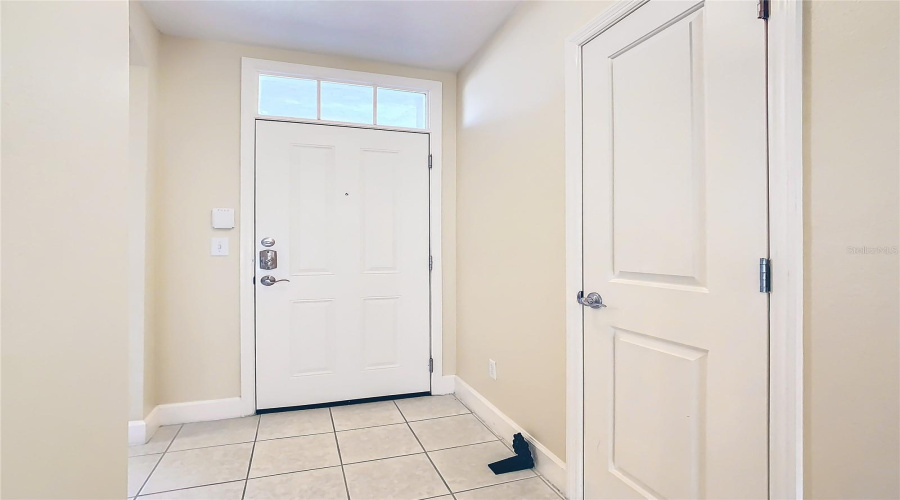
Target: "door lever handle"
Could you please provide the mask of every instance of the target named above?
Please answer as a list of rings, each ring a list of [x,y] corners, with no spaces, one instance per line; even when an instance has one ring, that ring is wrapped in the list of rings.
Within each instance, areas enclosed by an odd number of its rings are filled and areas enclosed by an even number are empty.
[[[576,299],[578,303],[584,306],[590,307],[594,309],[598,309],[603,307],[607,307],[603,302],[602,298],[599,294],[595,292],[590,292],[586,297],[583,291],[579,291],[577,294]]]
[[[277,279],[270,275],[265,275],[260,279],[260,283],[264,286],[271,286],[278,282],[289,282],[289,279]]]

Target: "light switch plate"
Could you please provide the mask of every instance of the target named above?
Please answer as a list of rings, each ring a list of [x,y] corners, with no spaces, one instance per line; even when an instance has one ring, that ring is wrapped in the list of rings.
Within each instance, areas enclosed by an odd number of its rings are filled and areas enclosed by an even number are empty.
[[[212,256],[225,256],[229,255],[229,242],[228,238],[211,238],[211,247],[210,251]]]
[[[215,208],[211,210],[212,222],[212,227],[215,229],[230,229],[234,228],[234,209],[228,208]]]

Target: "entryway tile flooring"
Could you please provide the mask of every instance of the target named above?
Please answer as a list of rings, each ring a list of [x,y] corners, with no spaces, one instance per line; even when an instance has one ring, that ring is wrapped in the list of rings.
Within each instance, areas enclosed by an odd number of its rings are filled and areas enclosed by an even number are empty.
[[[452,395],[422,397],[335,407],[266,414],[244,418],[161,427],[147,444],[129,447],[128,498],[151,499],[204,499],[227,500],[254,499],[449,500],[508,499],[561,500],[555,491],[533,470],[495,476],[486,464],[513,455],[509,448]]]

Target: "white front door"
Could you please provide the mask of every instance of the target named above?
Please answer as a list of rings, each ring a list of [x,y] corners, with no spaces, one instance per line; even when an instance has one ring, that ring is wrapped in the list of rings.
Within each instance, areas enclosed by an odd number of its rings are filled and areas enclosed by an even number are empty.
[[[427,134],[256,120],[256,357],[257,409],[304,405],[430,391],[429,274],[429,138]],[[264,270],[259,251],[277,251],[277,268]]]
[[[764,22],[757,19],[756,1],[671,2],[650,0],[583,47],[583,292],[598,292],[607,308],[584,308],[584,391],[585,493],[587,498],[767,498],[767,413],[768,295],[759,291],[759,259],[767,256],[766,58]]]

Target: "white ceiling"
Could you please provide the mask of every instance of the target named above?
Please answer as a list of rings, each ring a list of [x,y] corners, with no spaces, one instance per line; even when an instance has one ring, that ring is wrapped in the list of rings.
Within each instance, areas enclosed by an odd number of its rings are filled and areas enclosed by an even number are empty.
[[[433,69],[455,71],[468,61],[508,17],[518,2],[482,0],[462,1],[425,0],[415,1],[358,1],[324,0],[284,1],[260,0],[253,1],[199,0],[142,0],[142,4],[160,31],[168,35],[260,45],[317,53],[347,56]]]

